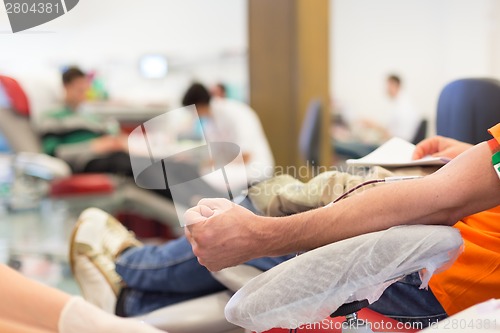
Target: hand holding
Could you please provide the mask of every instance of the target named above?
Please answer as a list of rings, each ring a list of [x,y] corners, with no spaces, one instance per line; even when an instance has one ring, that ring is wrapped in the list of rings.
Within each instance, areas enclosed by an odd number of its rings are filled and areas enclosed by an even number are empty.
[[[447,157],[452,159],[459,155],[468,149],[472,147],[472,145],[458,141],[453,139],[440,136],[436,136],[431,138],[423,140],[417,145],[415,150],[413,154],[413,159],[418,159],[422,158],[426,156],[443,157]]]
[[[259,236],[257,229],[259,217],[248,210],[225,199],[202,199],[196,206],[188,210],[184,215],[187,226],[185,230],[186,236],[193,247],[193,251],[198,258],[198,261],[212,271],[217,271],[224,268],[237,265],[256,257],[260,255]]]

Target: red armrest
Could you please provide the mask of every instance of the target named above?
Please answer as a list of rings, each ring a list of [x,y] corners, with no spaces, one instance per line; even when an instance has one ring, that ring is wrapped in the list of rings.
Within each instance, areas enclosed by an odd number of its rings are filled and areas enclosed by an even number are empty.
[[[114,193],[115,185],[110,176],[103,174],[78,174],[66,178],[55,180],[51,183],[50,195],[53,197],[59,197],[83,195],[90,195],[94,194],[99,195]]]
[[[414,325],[415,329],[411,329],[412,325],[408,323],[402,323],[366,308],[358,312],[358,317],[370,323],[371,327],[374,332],[405,332],[412,333],[418,331],[418,326]],[[344,320],[344,317],[338,317],[336,318],[328,318],[319,323],[313,324],[305,324],[298,329],[298,333],[342,333],[341,325]],[[290,329],[272,329],[264,333],[289,333]]]
[[[14,79],[10,77],[0,75],[0,83],[3,87],[11,103],[13,109],[19,114],[28,118],[30,114],[30,107],[28,99],[23,89],[18,82]]]

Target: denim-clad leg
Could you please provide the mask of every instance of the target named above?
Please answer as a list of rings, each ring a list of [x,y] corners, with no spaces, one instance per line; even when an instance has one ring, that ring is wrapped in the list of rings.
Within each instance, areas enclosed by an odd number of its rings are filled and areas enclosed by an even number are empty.
[[[204,267],[199,264],[196,257],[192,251],[191,246],[185,237],[182,237],[162,245],[156,246],[146,246],[139,248],[134,248],[127,251],[119,257],[116,263],[116,270],[120,275],[129,287],[143,291],[162,292],[204,292],[223,288],[211,276],[210,272]]]
[[[132,248],[119,257],[116,263],[116,270],[128,287],[122,296],[126,299],[122,299],[125,315],[134,316],[149,312],[159,308],[226,289],[223,285],[213,278],[209,271],[203,266],[199,264],[192,251],[191,246],[185,236],[160,246],[145,246],[141,248]],[[280,257],[255,259],[247,263],[248,264],[262,270],[267,270],[292,257],[294,255]]]
[[[375,311],[397,320],[404,322],[412,322],[421,323],[422,329],[437,321],[446,318],[447,314],[433,294],[431,290],[419,289],[421,281],[418,273],[414,273],[407,276],[402,280],[395,283],[386,289],[380,299],[369,306],[369,308]]]

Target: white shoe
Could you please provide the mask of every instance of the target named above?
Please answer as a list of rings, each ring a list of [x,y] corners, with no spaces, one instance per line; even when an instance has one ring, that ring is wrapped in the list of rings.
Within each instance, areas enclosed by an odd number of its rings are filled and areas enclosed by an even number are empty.
[[[116,272],[115,259],[126,248],[142,245],[121,223],[105,212],[95,208],[90,208],[82,212],[73,231],[70,243],[70,265],[74,276],[80,287],[84,298],[91,303],[110,313],[115,313],[117,297],[123,285],[122,279]]]

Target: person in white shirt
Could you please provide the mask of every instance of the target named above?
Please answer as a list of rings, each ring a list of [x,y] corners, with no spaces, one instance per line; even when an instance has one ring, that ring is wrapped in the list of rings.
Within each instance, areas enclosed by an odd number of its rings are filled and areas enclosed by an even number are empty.
[[[421,115],[407,94],[402,89],[402,83],[400,78],[396,75],[388,75],[386,83],[386,88],[387,94],[391,101],[391,105],[386,116],[376,121],[365,119],[360,122],[362,130],[360,132],[362,137],[362,141],[367,142],[380,144],[393,137],[398,137],[412,143],[415,140],[418,128],[422,119]]]
[[[195,105],[203,126],[205,138],[208,142],[229,142],[237,144],[241,149],[247,173],[248,181],[251,184],[272,177],[274,170],[274,159],[269,145],[259,119],[255,111],[246,104],[233,100],[217,97],[212,98],[209,92],[202,84],[194,83],[188,90],[185,95],[182,102],[184,106]]]
[[[407,94],[401,88],[402,85],[400,77],[396,75],[390,75],[387,79],[387,93],[392,102],[392,106],[390,110],[389,121],[387,125],[387,133],[389,137],[399,137],[407,141],[411,142],[414,140],[419,124],[422,119],[418,111]]]

